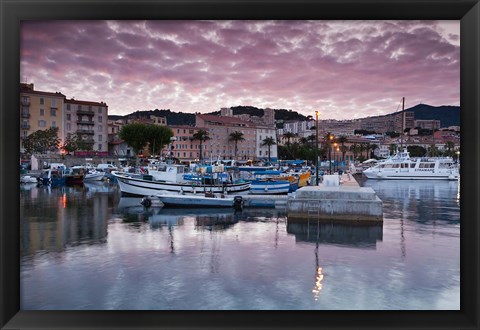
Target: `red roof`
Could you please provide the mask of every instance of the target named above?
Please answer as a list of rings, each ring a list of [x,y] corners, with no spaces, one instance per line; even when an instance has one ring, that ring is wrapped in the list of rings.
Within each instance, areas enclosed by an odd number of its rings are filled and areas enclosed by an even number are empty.
[[[71,104],[88,105],[103,106],[107,106],[106,103],[102,102],[85,101],[72,99],[68,100],[69,99],[65,99],[65,104]]]

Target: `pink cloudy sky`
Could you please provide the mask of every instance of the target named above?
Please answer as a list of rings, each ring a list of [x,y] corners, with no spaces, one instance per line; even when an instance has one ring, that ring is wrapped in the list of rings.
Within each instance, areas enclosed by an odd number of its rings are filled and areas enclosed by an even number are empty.
[[[45,91],[57,91],[79,100],[104,101],[109,107],[109,114],[127,114],[138,110],[169,109],[176,112],[212,112],[224,107],[247,105],[263,108],[290,109],[306,115],[314,115],[315,110],[320,110],[320,119],[349,119],[389,113],[399,110],[402,96],[406,98],[406,108],[422,103],[433,105],[460,105],[460,21],[58,21],[22,22],[21,33],[21,82],[35,83],[35,89]]]

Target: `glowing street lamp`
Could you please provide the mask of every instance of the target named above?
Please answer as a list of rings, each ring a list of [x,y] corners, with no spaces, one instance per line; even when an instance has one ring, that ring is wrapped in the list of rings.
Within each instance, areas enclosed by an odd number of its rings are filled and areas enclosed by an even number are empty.
[[[334,140],[334,134],[333,136],[330,132],[328,135],[329,145],[329,174],[333,173],[332,172],[331,155],[332,146],[331,145],[333,138]]]
[[[319,185],[319,176],[318,157],[318,118],[319,112],[317,111],[315,111],[316,119],[316,125],[315,123],[316,129],[316,139],[315,158],[316,176],[316,185]]]

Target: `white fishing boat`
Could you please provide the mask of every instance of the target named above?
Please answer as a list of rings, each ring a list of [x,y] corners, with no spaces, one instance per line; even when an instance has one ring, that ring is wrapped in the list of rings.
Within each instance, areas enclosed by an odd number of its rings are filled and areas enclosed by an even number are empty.
[[[90,166],[84,165],[77,165],[72,167],[71,166],[71,170],[80,173],[84,174],[83,181],[101,181],[104,177],[106,172],[98,171],[94,168]]]
[[[183,179],[180,181],[169,181],[155,180],[152,174],[142,175],[113,171],[112,176],[116,178],[120,189],[123,194],[127,195],[146,196],[155,195],[162,191],[191,194],[199,194],[207,192],[230,194],[234,194],[248,191],[250,187],[250,182],[241,181],[237,182],[224,182],[214,179],[207,181],[187,181]],[[170,167],[173,171],[179,167]]]
[[[232,197],[223,195],[218,196],[212,193],[207,193],[200,195],[189,195],[170,193],[160,193],[153,196],[145,196],[141,203],[146,207],[150,207],[157,199],[163,203],[164,207],[205,208],[230,208],[241,209],[243,206],[243,200],[241,196]]]
[[[20,183],[35,183],[39,182],[39,181],[38,177],[33,176],[29,175],[24,175],[20,177]]]
[[[404,150],[396,153],[395,155],[363,171],[363,174],[369,179],[396,179],[413,180],[421,179],[450,180],[458,180],[459,176],[459,168],[457,163],[450,157],[428,157],[410,158],[408,151]]]

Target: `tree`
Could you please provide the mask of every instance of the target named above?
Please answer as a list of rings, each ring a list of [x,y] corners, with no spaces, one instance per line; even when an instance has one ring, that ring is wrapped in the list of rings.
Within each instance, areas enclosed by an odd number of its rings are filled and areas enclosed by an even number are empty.
[[[271,158],[271,146],[276,144],[275,139],[274,141],[273,137],[268,137],[262,140],[262,146],[267,146],[268,148],[268,161],[270,164]]]
[[[371,151],[371,155],[370,156],[374,155],[374,152],[377,148],[378,150],[378,145],[376,144],[371,144],[370,147]]]
[[[119,133],[119,137],[126,143],[133,148],[133,151],[138,155],[148,143],[148,135],[146,125],[141,123],[132,123],[130,124],[124,125],[121,129]]]
[[[93,143],[88,142],[81,137],[76,134],[69,134],[65,140],[61,148],[68,154],[79,150],[85,151],[89,151],[93,150]]]
[[[446,151],[446,156],[454,157],[454,153],[455,143],[451,141],[447,141],[445,145]]]
[[[193,139],[195,140],[199,140],[200,144],[200,156],[199,158],[200,162],[202,161],[203,157],[203,147],[202,149],[203,142],[204,142],[210,139],[208,131],[201,129],[199,130],[193,134]]]
[[[48,151],[55,151],[59,148],[60,140],[58,136],[58,127],[52,127],[45,130],[40,130],[36,131],[23,139],[23,145],[27,154],[31,154],[36,153],[44,154]]]
[[[409,153],[411,158],[412,157],[424,157],[426,154],[427,150],[423,147],[415,145],[411,146],[407,146],[407,150]]]
[[[358,159],[357,158],[357,156],[360,151],[360,146],[356,143],[355,143],[350,146],[350,150],[354,155],[354,160]]]
[[[341,144],[340,151],[341,149],[342,155],[342,163],[345,159],[345,154],[347,150],[344,145],[348,140],[346,136],[342,135],[338,137],[337,142]]]
[[[166,126],[162,126],[151,124],[145,124],[145,130],[146,138],[149,148],[150,153],[153,155],[158,151],[162,150],[164,146],[169,144],[172,136],[173,138],[173,132],[170,128]]]
[[[243,138],[243,133],[238,131],[236,131],[229,134],[229,141],[233,141],[235,145],[234,155],[235,161],[237,158],[238,146],[238,142],[241,142],[245,140],[244,136]]]
[[[397,145],[395,144],[390,144],[389,147],[390,155],[394,155],[396,153],[397,149]]]
[[[288,152],[290,157],[293,158],[293,155],[290,148],[291,144],[290,140],[295,137],[295,134],[291,132],[287,132],[283,134],[283,137],[287,139],[286,145],[287,147],[287,152]]]

